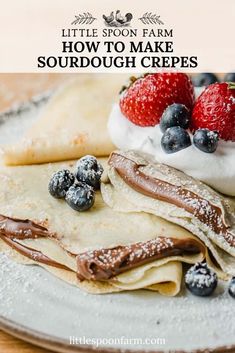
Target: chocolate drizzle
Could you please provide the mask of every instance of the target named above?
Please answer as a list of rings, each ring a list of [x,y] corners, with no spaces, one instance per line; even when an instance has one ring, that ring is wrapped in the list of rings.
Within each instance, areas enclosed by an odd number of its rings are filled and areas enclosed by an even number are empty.
[[[44,264],[63,269],[67,270],[71,270],[70,269],[63,265],[51,259],[39,251],[29,248],[24,245],[20,244],[17,242],[7,237],[0,234],[1,239],[14,249],[16,250],[21,254],[33,260],[34,261],[44,263]]]
[[[169,256],[189,254],[195,254],[200,252],[204,253],[204,247],[200,242],[194,239],[179,239],[173,238],[160,237],[146,242],[141,242],[124,246],[119,246],[109,249],[103,249],[85,252],[76,256],[77,262],[77,277],[81,280],[107,280],[119,274],[149,262]],[[51,259],[39,251],[30,248],[17,242],[17,239],[34,239],[40,237],[49,237],[50,233],[46,228],[28,220],[21,220],[3,216],[0,216],[0,237],[10,246],[23,255],[33,260],[52,266],[64,269],[69,270],[66,266],[62,265]]]
[[[8,217],[1,215],[0,216],[0,233],[8,238],[13,239],[15,238],[20,239],[32,239],[40,237],[47,237],[49,233],[47,229],[46,228],[35,223],[29,220],[22,220]]]
[[[228,227],[223,220],[223,215],[221,209],[215,205],[211,204],[210,202],[191,191],[180,186],[174,185],[162,180],[144,174],[140,169],[141,165],[124,156],[114,152],[109,159],[109,163],[116,171],[119,175],[130,187],[146,196],[173,204],[185,210],[190,213],[217,234],[222,235],[224,239],[230,246],[235,247],[235,235],[230,232]]]
[[[86,279],[91,280],[107,280],[117,275],[142,265],[165,257],[189,254],[195,254],[200,252],[204,253],[204,248],[197,240],[188,238],[186,239],[182,239],[162,237],[159,237],[146,242],[140,242],[124,246],[120,246],[110,249],[104,249],[87,252],[77,255],[78,278],[82,280]]]

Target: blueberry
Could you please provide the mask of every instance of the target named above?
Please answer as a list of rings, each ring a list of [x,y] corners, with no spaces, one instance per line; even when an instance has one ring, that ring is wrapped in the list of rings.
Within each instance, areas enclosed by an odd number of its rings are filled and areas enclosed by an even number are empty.
[[[217,148],[218,144],[219,136],[218,132],[214,131],[210,131],[209,129],[198,129],[195,133],[193,137],[193,142],[196,147],[202,151],[208,153],[214,153]]]
[[[224,82],[235,82],[235,73],[227,73],[224,77]]]
[[[69,188],[69,190],[67,191],[65,199],[68,205],[75,210],[80,212],[85,211],[89,209],[93,206],[95,199],[95,193],[93,188],[87,184],[82,182],[78,182]]]
[[[68,170],[62,170],[53,174],[48,186],[48,189],[51,195],[56,198],[64,198],[68,190],[73,184],[75,180],[75,178],[73,174]]]
[[[161,140],[161,145],[164,151],[169,154],[172,153],[179,151],[190,146],[191,142],[190,137],[187,131],[182,128],[178,126],[168,128],[164,133]]]
[[[197,75],[193,77],[192,76],[192,81],[194,85],[194,86],[199,87],[207,86],[214,83],[219,82],[219,81],[216,75],[212,73],[201,73]]]
[[[189,120],[190,116],[188,108],[185,105],[181,104],[176,104],[176,103],[167,107],[163,113],[163,114],[160,121],[160,128],[162,132],[164,132],[169,128],[175,126],[179,126],[185,129],[187,129],[189,125]]]
[[[101,176],[103,172],[103,168],[100,163],[99,164],[97,160],[94,156],[87,155],[82,158],[77,162],[76,171],[76,177],[78,181],[81,181],[86,183],[91,186],[95,189],[99,189]]]
[[[211,269],[208,267],[206,263],[196,263],[195,265],[190,268],[187,272],[185,276],[185,280],[186,286],[192,294],[203,297],[208,296],[209,296],[213,293],[217,286],[218,281],[216,273]]]
[[[235,277],[233,277],[230,282],[228,290],[228,292],[232,298],[235,298]]]

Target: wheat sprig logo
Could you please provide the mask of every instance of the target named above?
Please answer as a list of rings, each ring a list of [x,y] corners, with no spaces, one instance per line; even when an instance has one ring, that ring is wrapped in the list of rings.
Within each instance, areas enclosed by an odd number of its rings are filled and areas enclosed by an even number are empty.
[[[164,24],[162,20],[160,20],[160,15],[157,15],[150,12],[147,12],[141,16],[139,19],[142,23],[146,25],[153,24],[157,24],[162,25]]]
[[[75,15],[75,20],[70,24],[73,25],[77,25],[88,24],[92,24],[96,19],[92,14],[88,12],[84,12],[83,14]]]

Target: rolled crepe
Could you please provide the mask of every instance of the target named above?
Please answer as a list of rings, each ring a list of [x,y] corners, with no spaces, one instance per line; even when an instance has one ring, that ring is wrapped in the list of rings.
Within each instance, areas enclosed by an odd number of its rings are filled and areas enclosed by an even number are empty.
[[[235,204],[233,199],[226,198],[201,182],[171,167],[152,161],[151,157],[146,155],[131,151],[116,151],[111,156],[109,160],[110,167],[108,172],[109,182],[102,185],[102,192],[105,202],[116,211],[120,210],[128,212],[147,212],[163,218],[186,229],[198,237],[212,253],[215,261],[222,270],[221,275],[225,278],[235,275]]]
[[[205,258],[207,251],[202,242],[186,230],[150,213],[142,212],[118,212],[114,210],[105,203],[100,192],[97,192],[95,204],[89,211],[80,213],[71,209],[64,200],[53,199],[48,191],[48,183],[53,172],[66,168],[74,169],[74,162],[66,162],[31,166],[3,167],[0,171],[0,234],[2,251],[7,248],[13,258],[29,263],[35,263],[44,267],[61,278],[91,293],[102,293],[143,288],[154,290],[166,295],[175,295],[180,291],[182,272],[182,262],[191,263],[201,261]],[[110,261],[111,267],[105,264]],[[107,164],[102,160],[103,166]]]
[[[32,164],[68,160],[78,158],[86,154],[91,154],[97,156],[107,156],[115,149],[107,132],[107,121],[112,105],[117,98],[120,88],[128,75],[111,75],[103,74],[93,75],[81,75],[58,89],[46,105],[39,118],[26,133],[23,139],[15,144],[3,147],[2,152],[3,160],[6,165],[17,165]]]

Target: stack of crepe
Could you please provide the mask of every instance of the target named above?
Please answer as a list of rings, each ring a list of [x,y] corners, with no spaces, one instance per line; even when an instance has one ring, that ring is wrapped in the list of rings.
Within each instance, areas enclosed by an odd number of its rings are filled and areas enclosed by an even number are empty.
[[[23,141],[3,148],[3,160],[5,164],[0,170],[0,250],[5,251],[17,261],[27,264],[37,264],[44,267],[62,279],[92,293],[103,293],[144,288],[160,292],[165,295],[175,295],[180,292],[182,277],[182,263],[193,264],[204,259],[213,267],[220,277],[225,279],[235,274],[235,230],[234,203],[198,181],[176,170],[152,161],[149,157],[133,151],[117,151],[110,153],[115,149],[109,137],[106,126],[111,107],[125,78],[117,75],[83,75],[78,79],[68,84],[60,89],[49,102],[42,114],[27,133]],[[63,201],[52,198],[48,191],[48,183],[53,172],[64,168],[75,169],[75,160],[85,154],[93,154],[100,158],[105,170],[102,180],[101,189],[96,195],[95,205],[88,211],[80,213],[73,210]]]

